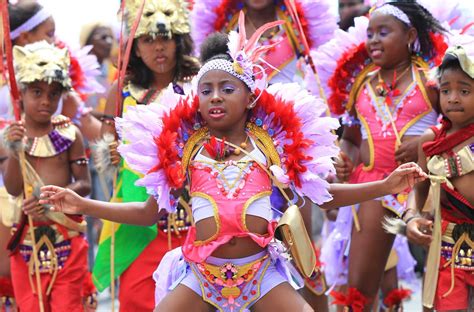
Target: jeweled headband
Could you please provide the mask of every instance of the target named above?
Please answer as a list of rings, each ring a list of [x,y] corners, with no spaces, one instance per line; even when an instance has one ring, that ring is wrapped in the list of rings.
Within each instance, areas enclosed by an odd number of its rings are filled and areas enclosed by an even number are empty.
[[[255,82],[252,76],[247,75],[244,71],[242,74],[237,73],[232,62],[224,59],[216,59],[208,62],[203,66],[201,68],[197,76],[197,81],[200,81],[203,75],[212,70],[221,70],[226,72],[239,79],[246,84],[249,89],[253,92],[255,91]]]
[[[409,27],[413,27],[407,14],[397,7],[390,4],[384,4],[374,10],[372,14],[376,13],[380,13],[386,15],[390,15],[394,17],[405,24]],[[417,38],[413,45],[412,49],[416,52],[420,52],[420,43],[418,38]]]
[[[413,26],[412,25],[409,18],[402,10],[395,6],[389,4],[385,4],[375,9],[373,13],[379,13],[387,15],[390,15],[396,18],[404,23],[409,26]]]
[[[265,88],[266,84],[266,77],[265,70],[257,63],[263,61],[260,57],[265,52],[274,47],[277,43],[266,46],[259,46],[258,42],[262,34],[269,29],[275,27],[284,23],[284,21],[277,21],[266,24],[257,29],[250,39],[246,40],[245,21],[245,16],[241,10],[239,17],[239,32],[232,31],[229,33],[228,52],[233,61],[229,61],[224,59],[215,59],[205,63],[198,73],[196,80],[199,81],[205,73],[211,70],[221,70],[228,73],[244,82],[249,88],[253,92],[257,89]],[[259,79],[254,79],[255,69],[258,69],[258,74],[262,77]]]
[[[44,8],[43,8],[39,11],[24,23],[18,27],[14,30],[10,32],[10,36],[12,40],[14,40],[18,38],[21,34],[21,33],[28,32],[32,30],[39,25],[52,16],[50,12]]]

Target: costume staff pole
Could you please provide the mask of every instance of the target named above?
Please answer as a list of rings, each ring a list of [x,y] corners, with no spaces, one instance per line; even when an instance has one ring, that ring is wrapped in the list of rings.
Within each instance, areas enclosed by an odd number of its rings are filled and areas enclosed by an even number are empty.
[[[4,42],[4,48],[2,45],[2,54],[5,50],[9,80],[11,98],[16,121],[20,121],[21,115],[19,104],[19,93],[15,78],[15,75],[13,65],[12,44],[10,36],[10,32],[7,0],[1,0],[2,27]],[[28,215],[29,233],[31,237],[32,245],[32,258],[29,260],[34,262],[36,283],[40,312],[44,312],[43,298],[40,273],[40,266],[38,258],[36,242],[33,219],[30,214]],[[26,176],[26,162],[23,144],[18,152],[23,181],[24,198],[26,198],[32,195],[32,191],[27,183]],[[0,60],[3,63],[3,56]],[[31,291],[35,292],[34,287]]]
[[[314,75],[315,75],[319,90],[319,95],[322,100],[327,104],[327,98],[323,88],[314,62],[312,57],[310,53],[310,47],[301,23],[294,0],[283,0],[292,18],[298,29],[302,43],[304,47],[303,53],[305,57],[306,62],[310,67]],[[327,115],[330,116],[329,107],[327,110]]]
[[[145,0],[142,0],[139,10],[129,34],[126,46],[124,51],[122,50],[124,46],[124,35],[125,13],[125,0],[122,0],[120,9],[121,21],[121,27],[119,43],[118,62],[118,68],[117,93],[115,107],[115,116],[120,117],[123,111],[122,94],[123,85],[131,51],[134,36],[138,27],[145,3]],[[111,228],[110,264],[111,295],[112,302],[111,307],[113,312],[115,311],[115,244],[115,223],[111,223]],[[114,189],[117,187],[116,182],[116,176],[114,182]],[[115,198],[115,195],[111,198]]]

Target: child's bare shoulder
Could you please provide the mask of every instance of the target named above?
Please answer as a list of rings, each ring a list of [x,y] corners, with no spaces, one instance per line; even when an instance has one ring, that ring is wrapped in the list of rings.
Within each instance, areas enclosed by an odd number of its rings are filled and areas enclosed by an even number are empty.
[[[431,129],[433,128],[429,128],[425,130],[425,132],[421,135],[420,140],[420,144],[422,144],[426,142],[434,141],[436,136],[435,130]],[[442,125],[437,125],[436,128],[437,129],[439,130],[441,126]]]

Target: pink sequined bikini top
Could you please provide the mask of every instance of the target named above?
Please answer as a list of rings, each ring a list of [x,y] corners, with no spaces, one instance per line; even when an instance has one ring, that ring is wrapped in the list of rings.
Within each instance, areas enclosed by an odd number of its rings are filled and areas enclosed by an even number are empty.
[[[364,139],[368,138],[372,140],[395,140],[395,135],[391,121],[393,121],[401,138],[413,126],[418,123],[422,123],[427,125],[416,125],[424,130],[436,122],[437,113],[433,111],[430,101],[426,93],[417,68],[413,66],[412,73],[413,77],[413,81],[397,99],[393,99],[392,105],[388,106],[385,102],[385,98],[377,95],[369,80],[364,85],[356,101],[356,106],[358,117],[361,122],[361,129]]]
[[[272,183],[267,173],[253,160],[249,160],[218,162],[208,162],[193,160],[189,166],[190,178],[190,197],[200,197],[210,201],[213,207],[217,232],[209,238],[203,241],[196,240],[196,227],[191,227],[185,242],[182,248],[184,256],[189,260],[197,263],[205,261],[218,247],[228,242],[234,237],[251,237],[260,247],[265,247],[272,240],[276,223],[271,221],[268,226],[268,234],[262,235],[250,232],[245,222],[247,208],[255,201],[265,196],[271,195]],[[234,181],[227,181],[222,171],[229,166],[238,166],[241,173]]]

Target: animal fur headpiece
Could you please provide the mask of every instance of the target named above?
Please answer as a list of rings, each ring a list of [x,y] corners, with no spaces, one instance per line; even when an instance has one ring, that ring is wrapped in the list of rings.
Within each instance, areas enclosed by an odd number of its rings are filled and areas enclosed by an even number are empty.
[[[144,6],[138,27],[134,36],[134,39],[144,35],[149,35],[154,38],[159,36],[171,38],[173,34],[176,35],[188,34],[190,31],[188,3],[186,0],[146,0]],[[135,19],[139,12],[142,0],[125,0],[125,7],[127,26],[128,30],[132,29]]]
[[[37,81],[44,81],[48,83],[57,82],[61,84],[66,89],[71,89],[72,83],[69,74],[70,58],[66,48],[60,49],[44,41],[40,41],[23,47],[18,46],[14,46],[13,51],[15,66],[16,79],[20,85],[28,84]]]

